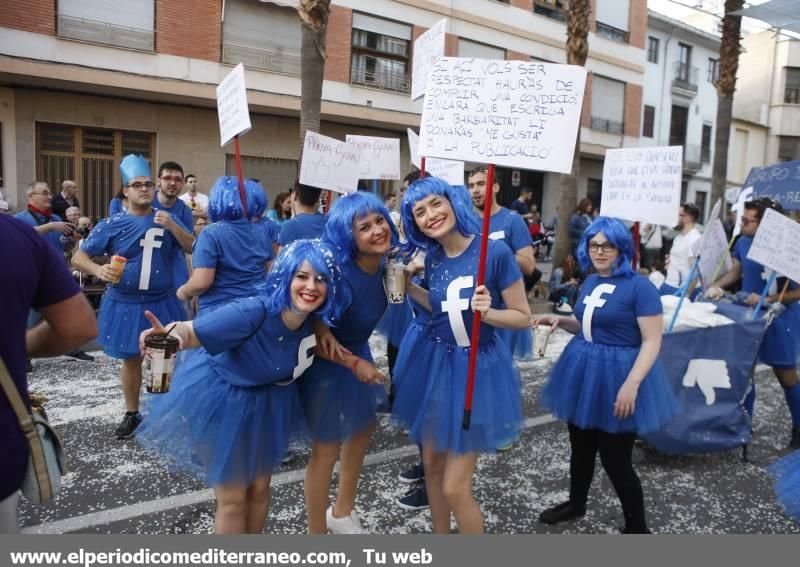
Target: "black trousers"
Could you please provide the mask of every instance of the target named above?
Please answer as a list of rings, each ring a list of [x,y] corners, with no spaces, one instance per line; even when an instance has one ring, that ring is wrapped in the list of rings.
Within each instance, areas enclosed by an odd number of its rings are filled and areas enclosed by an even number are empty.
[[[574,505],[585,507],[587,502],[589,489],[593,478],[597,452],[599,452],[602,465],[611,481],[621,503],[625,520],[625,530],[629,533],[646,533],[647,529],[641,483],[632,466],[632,454],[635,437],[634,433],[613,434],[598,430],[586,430],[568,423],[571,449],[570,470],[570,502]]]

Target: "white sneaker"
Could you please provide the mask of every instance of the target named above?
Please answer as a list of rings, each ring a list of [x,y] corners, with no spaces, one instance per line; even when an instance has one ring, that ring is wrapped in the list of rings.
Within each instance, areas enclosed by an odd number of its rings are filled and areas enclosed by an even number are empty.
[[[335,518],[333,515],[333,508],[331,505],[326,512],[326,521],[328,530],[333,534],[367,534],[368,532],[361,525],[355,510],[354,509],[348,517],[340,518]]]

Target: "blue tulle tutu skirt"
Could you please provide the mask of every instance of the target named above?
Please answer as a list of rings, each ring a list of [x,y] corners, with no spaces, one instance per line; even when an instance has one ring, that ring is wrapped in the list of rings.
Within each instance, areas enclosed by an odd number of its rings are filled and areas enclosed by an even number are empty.
[[[304,412],[309,434],[312,440],[325,443],[343,442],[375,423],[377,404],[388,402],[383,384],[373,385],[360,382],[350,369],[316,356],[313,363],[298,380],[300,397]],[[367,344],[358,349],[350,349],[353,354],[365,360],[374,362]]]
[[[541,394],[541,403],[560,419],[584,429],[599,429],[609,433],[644,433],[659,430],[670,421],[678,409],[679,405],[670,385],[664,368],[658,358],[639,387],[633,415],[624,419],[618,419],[613,414],[618,391],[626,379],[633,366],[639,351],[639,347],[615,346],[588,342],[580,335],[576,335],[569,343],[553,368]]]
[[[486,452],[494,453],[501,442],[518,435],[522,421],[520,380],[506,345],[495,337],[488,343],[479,347],[475,376],[471,425],[467,431],[462,428],[470,349],[449,344],[437,339],[426,327],[414,342],[413,348],[401,349],[395,366],[396,392],[393,408],[393,418],[408,429],[414,442],[439,452],[471,453]],[[413,340],[413,336],[408,334],[407,339]]]
[[[800,449],[795,451],[779,460],[771,465],[768,470],[774,479],[774,488],[778,502],[783,508],[787,515],[800,522]]]
[[[287,452],[290,440],[303,432],[303,417],[298,395],[297,382],[285,386],[271,385],[248,387],[233,386],[219,377],[213,369],[210,355],[203,349],[188,352],[183,363],[176,369],[170,391],[165,394],[148,395],[144,405],[145,417],[136,434],[136,438],[143,448],[163,462],[173,471],[188,473],[212,486],[223,485],[247,486],[258,476],[269,474],[280,465]]]
[[[409,325],[413,318],[411,307],[407,301],[399,304],[392,304],[390,303],[384,315],[376,327],[379,333],[386,337],[388,343],[395,346],[399,346]]]
[[[777,317],[773,320],[766,332],[759,351],[759,359],[764,363],[773,367],[789,369],[795,367],[800,356],[800,303],[796,302],[791,304]]]
[[[145,310],[152,311],[163,324],[175,321],[182,321],[187,319],[187,314],[181,303],[173,293],[150,302],[127,303],[111,297],[107,293],[103,298],[98,315],[98,336],[97,340],[104,348],[105,353],[114,358],[126,359],[139,356],[139,335],[143,330],[151,328],[151,324],[144,315]]]
[[[533,351],[532,344],[533,338],[531,329],[530,327],[520,330],[504,329],[496,328],[496,333],[500,340],[504,342],[512,353],[515,359],[520,360],[533,360]]]

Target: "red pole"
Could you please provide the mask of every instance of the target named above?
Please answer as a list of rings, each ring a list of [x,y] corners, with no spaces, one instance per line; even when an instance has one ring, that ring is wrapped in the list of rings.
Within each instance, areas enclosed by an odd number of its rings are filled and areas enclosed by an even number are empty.
[[[243,209],[243,218],[247,219],[247,209],[242,166],[241,161],[239,141],[238,135],[234,137],[235,156],[240,196]]]
[[[639,263],[640,235],[640,224],[638,221],[634,223],[633,229],[634,245],[634,249],[633,268],[637,271],[639,267]]]
[[[479,342],[480,324],[481,319],[480,312],[474,311],[470,354],[462,429],[468,430],[470,426],[475,374]],[[484,284],[485,277],[489,230],[491,213],[492,191],[494,183],[495,166],[491,163],[488,168],[481,237],[481,244],[476,287]]]
[[[420,178],[424,178],[425,176],[426,157],[425,159],[424,155],[422,158],[421,156]]]
[[[332,193],[329,189],[326,194],[325,209],[325,213],[327,214],[330,210],[330,204],[332,197]]]

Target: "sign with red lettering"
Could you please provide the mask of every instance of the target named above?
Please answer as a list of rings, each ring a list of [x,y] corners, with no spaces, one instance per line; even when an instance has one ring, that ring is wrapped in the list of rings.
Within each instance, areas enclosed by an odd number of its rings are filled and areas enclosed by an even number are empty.
[[[368,136],[346,135],[346,142],[357,146],[361,152],[361,160],[359,172],[359,179],[400,179],[400,140],[396,138],[370,137]]]

